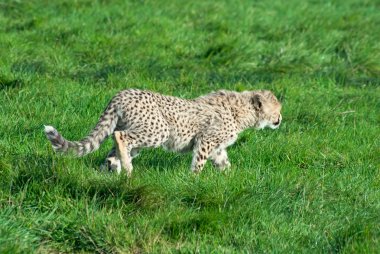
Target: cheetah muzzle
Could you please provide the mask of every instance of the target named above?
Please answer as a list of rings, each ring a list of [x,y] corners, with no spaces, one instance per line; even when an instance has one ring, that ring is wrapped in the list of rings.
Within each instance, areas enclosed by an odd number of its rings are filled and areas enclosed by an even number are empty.
[[[112,99],[101,116],[97,124],[87,137],[79,141],[67,141],[53,126],[45,126],[45,133],[55,151],[62,153],[72,152],[78,156],[83,156],[98,149],[101,143],[112,134],[114,141],[114,145],[107,157],[104,167],[121,173],[123,168],[130,177],[132,170],[132,159],[137,156],[140,149],[160,146],[168,150],[182,152],[193,150],[193,156],[191,170],[196,173],[201,171],[209,158],[213,165],[221,170],[231,166],[226,149],[235,142],[239,133],[248,128],[262,129],[266,127],[277,129],[280,125],[282,120],[280,103],[271,91],[263,90],[238,92],[221,90],[193,99],[184,99],[136,89],[129,89],[120,92]]]

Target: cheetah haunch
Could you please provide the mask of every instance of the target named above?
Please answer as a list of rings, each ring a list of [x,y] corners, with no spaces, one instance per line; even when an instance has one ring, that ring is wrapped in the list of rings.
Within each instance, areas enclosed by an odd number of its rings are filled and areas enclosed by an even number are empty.
[[[268,126],[273,129],[278,128],[282,119],[281,112],[281,104],[271,92],[266,90],[237,92],[221,90],[191,100],[158,94],[153,92],[134,89],[129,89],[120,92],[112,99],[95,127],[88,136],[80,141],[68,141],[60,135],[56,129],[51,126],[45,126],[45,132],[55,151],[64,153],[71,151],[80,157],[98,149],[100,145],[109,135],[113,134],[115,144],[106,159],[106,167],[119,173],[123,167],[130,177],[132,171],[132,160],[138,153],[141,148],[161,146],[169,150],[183,152],[193,149],[193,158],[191,168],[192,172],[200,172],[209,158],[216,167],[222,170],[230,166],[227,154],[226,148],[235,142],[239,133],[244,130],[251,127],[261,129]]]

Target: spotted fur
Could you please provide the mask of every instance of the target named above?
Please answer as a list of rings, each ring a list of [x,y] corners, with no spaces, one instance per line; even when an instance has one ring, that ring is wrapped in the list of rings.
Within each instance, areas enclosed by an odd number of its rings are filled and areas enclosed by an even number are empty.
[[[261,129],[268,126],[274,129],[279,127],[282,119],[281,114],[281,105],[273,94],[267,90],[238,92],[220,90],[195,99],[186,99],[158,94],[153,92],[134,89],[129,89],[120,92],[111,100],[96,126],[87,137],[80,141],[69,141],[64,138],[51,126],[45,126],[45,132],[53,147],[56,151],[65,153],[71,151],[78,156],[82,156],[96,150],[105,139],[113,133],[115,144],[106,159],[107,167],[120,172],[123,167],[130,176],[132,169],[132,158],[136,156],[141,148],[161,146],[169,150],[181,152],[193,150],[193,159],[191,167],[193,172],[200,172],[209,158],[217,168],[222,169],[230,166],[227,154],[226,148],[235,142],[239,133],[244,130],[251,127]]]

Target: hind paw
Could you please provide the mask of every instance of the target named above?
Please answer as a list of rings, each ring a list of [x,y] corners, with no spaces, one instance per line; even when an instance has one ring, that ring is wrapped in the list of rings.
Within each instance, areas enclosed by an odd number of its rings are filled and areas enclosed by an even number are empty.
[[[105,163],[101,165],[100,169],[103,171],[116,171],[119,175],[121,172],[121,161],[115,157],[110,157],[106,159]]]

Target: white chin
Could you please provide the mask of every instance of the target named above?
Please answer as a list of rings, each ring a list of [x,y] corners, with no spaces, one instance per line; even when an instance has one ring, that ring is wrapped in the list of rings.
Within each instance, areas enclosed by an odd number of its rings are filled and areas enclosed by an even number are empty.
[[[264,127],[268,127],[272,129],[276,129],[279,128],[280,124],[276,125],[273,124],[266,121],[262,121],[264,122],[260,122],[260,124],[255,128],[259,130],[266,128]]]
[[[258,126],[255,128],[259,130],[263,129],[268,126],[268,123],[265,121],[261,122],[260,122]]]

